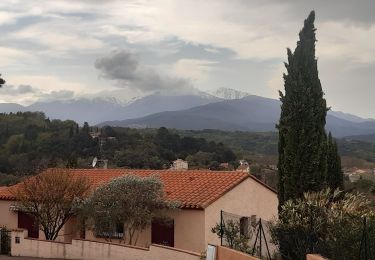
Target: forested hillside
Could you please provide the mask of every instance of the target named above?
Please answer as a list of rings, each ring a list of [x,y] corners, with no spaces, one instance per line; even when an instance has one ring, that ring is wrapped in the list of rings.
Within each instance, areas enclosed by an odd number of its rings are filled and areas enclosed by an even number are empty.
[[[31,174],[48,167],[90,167],[93,157],[102,157],[109,160],[109,167],[147,168],[156,169],[169,168],[172,161],[178,158],[187,159],[192,168],[217,168],[221,162],[231,162],[235,165],[236,155],[227,146],[212,141],[208,142],[204,138],[180,137],[177,133],[169,131],[165,128],[149,131],[139,131],[134,129],[105,127],[101,129],[84,124],[81,128],[73,121],[48,120],[43,113],[26,112],[13,114],[0,114],[0,172],[8,175],[0,175],[0,182],[13,181],[16,177]],[[100,149],[98,137],[93,138],[92,136],[102,136],[102,149]],[[17,176],[12,179],[12,175]]]
[[[263,165],[275,165],[277,161],[277,133],[271,132],[260,133],[246,132],[229,132],[217,130],[186,131],[170,130],[165,128],[155,129],[137,129],[104,127],[100,129],[86,125],[79,127],[75,121],[49,120],[43,113],[31,112],[22,112],[13,114],[0,114],[0,184],[14,182],[20,176],[31,174],[47,167],[78,167],[85,168],[90,167],[93,157],[102,157],[109,160],[109,167],[145,168],[156,169],[168,168],[173,160],[180,158],[187,160],[190,168],[203,168],[220,169],[219,164],[223,162],[229,162],[235,167],[238,159],[243,159]],[[356,140],[339,139],[338,143],[344,166],[375,166],[375,144]],[[90,134],[101,134],[104,140],[101,151],[98,138],[93,138]]]
[[[252,158],[262,164],[276,164],[278,151],[277,148],[278,136],[276,132],[255,132],[233,131],[207,130],[181,130],[177,132],[183,136],[188,136],[198,138],[203,138],[209,141],[215,140],[215,141],[224,143],[234,150],[239,158]],[[375,143],[374,143],[351,139],[337,139],[338,146],[340,154],[343,158],[343,166],[356,166],[361,167],[369,164],[375,167]]]
[[[93,156],[97,153],[98,149],[97,141],[90,137],[88,127],[81,128],[73,121],[48,120],[43,113],[31,112],[20,112],[13,114],[0,114],[0,172],[20,175],[31,174],[43,168],[73,164],[77,159]]]

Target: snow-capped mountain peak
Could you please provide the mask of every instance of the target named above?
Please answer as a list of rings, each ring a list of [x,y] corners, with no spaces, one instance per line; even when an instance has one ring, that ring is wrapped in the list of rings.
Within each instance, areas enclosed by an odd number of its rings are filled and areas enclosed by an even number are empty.
[[[244,92],[229,88],[220,88],[215,90],[209,91],[210,94],[216,97],[228,100],[239,99],[251,95],[248,93]]]

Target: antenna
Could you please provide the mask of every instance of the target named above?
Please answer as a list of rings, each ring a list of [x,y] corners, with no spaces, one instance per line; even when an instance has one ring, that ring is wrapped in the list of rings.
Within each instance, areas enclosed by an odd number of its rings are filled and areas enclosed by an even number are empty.
[[[95,156],[92,162],[92,167],[95,168],[96,164],[97,166],[98,158],[96,157]]]

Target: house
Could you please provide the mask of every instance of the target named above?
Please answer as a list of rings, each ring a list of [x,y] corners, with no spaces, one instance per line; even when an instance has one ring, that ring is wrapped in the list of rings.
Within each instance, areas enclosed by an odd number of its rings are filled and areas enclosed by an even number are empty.
[[[240,164],[236,170],[238,172],[250,173],[250,166],[247,164]]]
[[[277,217],[277,210],[278,202],[276,192],[271,188],[247,173],[231,171],[206,171],[149,170],[115,169],[72,169],[71,171],[74,175],[87,177],[93,187],[97,187],[115,178],[128,174],[132,174],[142,177],[157,175],[163,183],[166,196],[168,200],[180,202],[180,209],[168,210],[165,214],[169,217],[171,225],[166,226],[154,221],[151,226],[139,234],[138,246],[147,247],[151,244],[162,244],[196,252],[204,252],[208,244],[220,244],[220,240],[210,229],[220,222],[222,211],[249,218],[255,216],[264,220],[270,220]],[[0,192],[0,226],[5,226],[10,229],[21,228],[28,230],[28,236],[43,239],[43,233],[37,230],[36,226],[30,217],[15,207],[15,198],[8,187],[1,187]],[[69,242],[74,238],[83,238],[96,241],[103,241],[103,238],[98,238],[89,230],[75,231],[75,219],[71,219],[64,227],[59,234],[59,241]]]
[[[170,169],[173,170],[188,170],[188,162],[184,160],[180,159],[176,159],[178,160],[173,161]]]

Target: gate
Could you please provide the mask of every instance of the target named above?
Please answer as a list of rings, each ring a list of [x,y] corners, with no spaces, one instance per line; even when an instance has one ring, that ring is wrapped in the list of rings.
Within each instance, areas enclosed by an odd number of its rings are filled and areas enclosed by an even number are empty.
[[[10,253],[11,245],[11,231],[4,228],[0,228],[0,254],[7,255]]]

